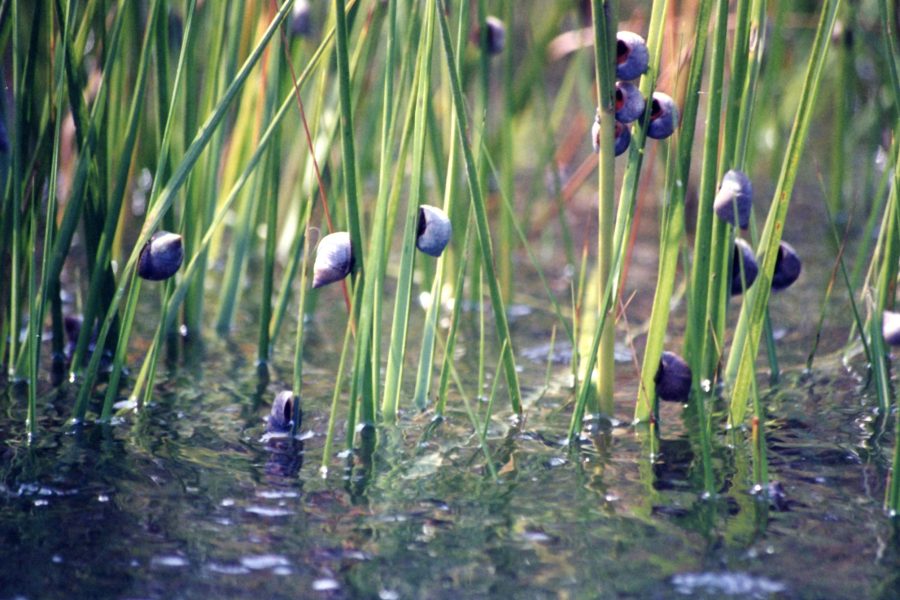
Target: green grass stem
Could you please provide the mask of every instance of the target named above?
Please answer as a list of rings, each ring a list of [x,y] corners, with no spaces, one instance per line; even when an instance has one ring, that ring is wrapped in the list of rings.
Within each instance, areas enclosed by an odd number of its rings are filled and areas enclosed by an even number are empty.
[[[465,160],[469,186],[470,197],[474,209],[476,226],[482,261],[489,288],[498,338],[501,343],[506,341],[510,347],[504,362],[506,376],[512,408],[517,413],[522,414],[521,396],[505,307],[499,286],[493,260],[494,256],[488,224],[486,207],[478,181],[478,177],[471,145],[467,136],[468,128],[468,120],[460,82],[455,67],[455,55],[452,45],[446,15],[444,0],[434,0],[440,3],[439,21],[445,56],[450,76],[454,111],[457,117],[457,127]]]
[[[821,77],[840,0],[826,0],[823,4],[821,14],[795,119],[789,139],[784,162],[758,248],[759,275],[756,282],[747,293],[736,327],[732,349],[726,369],[726,380],[732,386],[732,397],[729,420],[733,427],[743,423],[751,382],[756,373],[755,364],[766,308],[771,290],[771,280],[788,208],[817,98]]]
[[[415,124],[413,136],[413,163],[409,197],[407,201],[407,212],[403,231],[399,274],[397,284],[395,305],[382,404],[383,418],[390,423],[395,422],[399,405],[402,372],[405,355],[412,287],[413,268],[416,255],[416,240],[419,205],[423,190],[423,175],[425,159],[426,127],[427,108],[431,97],[430,89],[434,24],[434,3],[426,5],[422,35],[418,52]]]
[[[170,208],[178,191],[185,182],[194,166],[224,117],[232,101],[255,66],[272,36],[290,11],[291,2],[287,2],[279,11],[234,78],[228,86],[224,94],[197,134],[169,181],[160,193],[159,197],[148,212],[129,259],[121,269],[121,280],[97,336],[97,347],[102,348],[118,311],[118,305],[125,294],[130,276],[135,269],[140,250],[150,237],[162,218],[163,214]],[[77,423],[83,421],[87,406],[87,400],[97,376],[102,352],[94,352],[89,363],[76,403],[76,409],[73,418]]]
[[[635,421],[646,422],[656,410],[655,378],[663,350],[669,319],[680,248],[684,235],[684,214],[686,190],[689,179],[696,122],[699,109],[700,91],[708,37],[707,33],[712,7],[712,0],[702,0],[698,7],[695,23],[695,35],[692,46],[691,60],[682,108],[682,119],[671,151],[675,154],[668,159],[666,191],[667,195],[664,201],[659,264],[657,281],[641,372],[641,379],[635,411]]]

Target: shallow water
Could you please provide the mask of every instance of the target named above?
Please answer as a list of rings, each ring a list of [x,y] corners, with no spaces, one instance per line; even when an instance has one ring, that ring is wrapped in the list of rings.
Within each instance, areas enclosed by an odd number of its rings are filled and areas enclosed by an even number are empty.
[[[900,591],[898,545],[881,507],[892,439],[874,413],[875,402],[835,357],[823,356],[809,374],[789,366],[779,386],[765,389],[771,478],[782,486],[769,502],[750,493],[751,459],[742,437],[717,439],[714,465],[720,492],[715,498],[701,499],[701,475],[679,406],[663,405],[660,456],[651,462],[645,435],[624,424],[599,434],[572,453],[562,447],[570,414],[567,365],[554,364],[549,382],[544,379],[551,315],[520,306],[511,322],[520,345],[527,420],[518,427],[504,408],[494,415],[488,435],[491,460],[499,475],[493,481],[459,396],[453,397],[447,420],[432,426],[430,413],[405,412],[398,427],[381,431],[376,444],[337,457],[324,477],[320,470],[332,381],[332,343],[321,325],[312,325],[311,340],[319,340],[306,370],[302,439],[264,438],[263,419],[273,394],[289,376],[289,347],[278,348],[272,384],[260,385],[253,366],[252,345],[211,340],[194,366],[174,367],[163,376],[152,405],[112,427],[89,424],[74,431],[63,426],[73,399],[71,389],[45,397],[40,436],[31,448],[20,440],[25,400],[12,391],[13,401],[0,420],[0,435],[4,440],[0,486],[0,531],[5,557],[0,563],[0,598],[112,597],[131,598],[207,597],[438,598],[483,597],[550,598],[637,597],[824,598],[896,597]],[[623,364],[616,415],[626,420],[633,408],[634,382]],[[800,336],[791,347],[806,351],[807,335],[788,320],[784,337]],[[471,359],[463,343],[459,365],[466,381],[473,381]],[[800,351],[784,357],[790,365],[806,358]]]

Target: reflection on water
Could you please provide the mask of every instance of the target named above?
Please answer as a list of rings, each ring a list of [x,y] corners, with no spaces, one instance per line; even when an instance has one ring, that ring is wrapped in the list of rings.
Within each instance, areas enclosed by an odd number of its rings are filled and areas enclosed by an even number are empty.
[[[651,448],[645,434],[619,424],[570,454],[561,446],[568,420],[566,386],[552,386],[531,405],[524,427],[498,413],[488,427],[491,459],[498,474],[494,482],[467,417],[459,408],[441,422],[429,423],[431,416],[408,413],[397,428],[361,431],[359,447],[336,456],[326,478],[319,472],[331,383],[326,375],[311,375],[304,401],[306,419],[299,439],[265,434],[263,418],[278,381],[260,387],[251,366],[236,370],[237,379],[218,379],[229,365],[209,358],[196,368],[172,372],[150,407],[117,426],[88,425],[69,432],[62,425],[70,395],[52,396],[44,416],[44,434],[31,449],[18,440],[25,404],[16,398],[0,422],[4,440],[0,494],[0,534],[8,551],[0,567],[0,597],[69,597],[76,588],[83,596],[138,597],[619,597],[896,597],[897,544],[880,510],[890,440],[855,380],[836,367],[792,378],[767,395],[770,473],[776,481],[768,499],[750,489],[751,457],[741,438],[721,438],[714,454],[719,496],[701,501],[702,479],[694,443],[681,426],[681,406],[662,406],[663,438]],[[539,388],[544,367],[523,373],[523,384]],[[619,399],[623,419],[630,409],[627,382]],[[223,356],[213,344],[206,356]]]

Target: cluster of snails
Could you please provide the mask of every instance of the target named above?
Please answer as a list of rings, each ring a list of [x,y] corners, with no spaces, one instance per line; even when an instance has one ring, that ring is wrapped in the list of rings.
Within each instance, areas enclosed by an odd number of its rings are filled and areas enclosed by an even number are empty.
[[[342,231],[329,234],[323,237],[319,243],[313,269],[313,280],[312,287],[315,289],[343,279],[352,271],[354,264],[354,257],[349,232]],[[433,257],[439,257],[450,240],[452,229],[448,216],[442,209],[428,205],[419,206],[416,237],[416,247],[422,252]]]
[[[744,231],[749,227],[753,194],[752,185],[747,175],[738,170],[730,170],[724,175],[714,202],[714,210],[717,217]],[[669,351],[663,353],[655,379],[658,398],[668,401],[683,402],[687,400],[691,389],[692,377],[691,371],[685,360]],[[760,270],[752,248],[743,238],[735,237],[730,292],[732,296],[741,294],[753,284]],[[800,259],[793,247],[783,240],[779,246],[771,287],[773,291],[780,291],[792,285],[799,277],[802,267]],[[900,313],[894,322],[896,342],[900,346]],[[887,333],[887,315],[884,322]]]
[[[354,255],[349,232],[341,231],[326,235],[319,242],[314,263],[312,288],[316,289],[344,279],[352,272],[354,265]],[[428,256],[439,257],[449,242],[452,234],[452,228],[448,216],[441,208],[423,204],[419,209],[416,237],[416,248]],[[275,397],[266,425],[268,432],[288,432],[292,428],[294,402],[300,400],[290,391],[281,391]],[[500,54],[505,46],[505,27],[502,21],[494,16],[486,16],[485,23],[487,52],[492,55]],[[310,4],[305,0],[297,0],[294,6],[291,30],[294,35],[308,35],[312,30]],[[472,38],[476,43],[480,38],[480,30],[474,30]]]
[[[343,279],[352,272],[354,264],[354,253],[349,233],[345,231],[330,233],[323,237],[318,244],[314,263],[312,288],[316,289]],[[449,243],[452,233],[452,227],[448,216],[442,209],[429,205],[419,206],[415,244],[418,250],[432,257],[439,257]],[[293,425],[294,403],[299,401],[291,391],[281,391],[276,395],[266,426],[268,432],[285,432],[290,430]]]
[[[629,147],[631,140],[630,124],[643,116],[646,108],[646,102],[638,87],[632,82],[645,73],[649,66],[649,53],[644,38],[634,32],[622,31],[617,33],[616,54],[616,72],[615,107],[615,134],[614,155],[618,156],[624,153]],[[647,136],[656,139],[664,139],[672,135],[678,123],[678,110],[673,99],[667,94],[655,90],[651,96],[650,118],[647,128]],[[592,139],[594,151],[599,152],[599,138],[600,120],[599,111],[592,129]]]
[[[752,185],[749,179],[742,171],[730,170],[724,176],[718,192],[714,200],[714,210],[719,218],[742,230],[746,230],[749,224],[752,201]],[[751,246],[741,238],[736,238],[732,264],[731,287],[731,295],[739,295],[753,284],[759,272],[759,268]],[[788,243],[781,240],[778,251],[771,285],[772,291],[780,291],[792,285],[798,278],[801,272],[802,264],[796,250]]]

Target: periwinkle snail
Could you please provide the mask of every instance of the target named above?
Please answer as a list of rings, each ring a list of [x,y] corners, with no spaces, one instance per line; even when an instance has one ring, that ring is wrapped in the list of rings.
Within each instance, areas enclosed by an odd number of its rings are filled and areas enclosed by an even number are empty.
[[[295,402],[299,403],[299,398],[295,396],[291,390],[283,390],[276,395],[272,405],[270,413],[266,423],[266,430],[269,432],[285,432],[290,431],[293,424],[295,406]],[[302,421],[302,412],[297,404],[297,411],[298,416],[297,423],[298,429]]]
[[[498,18],[494,16],[487,16],[485,20],[487,52],[492,55],[501,54],[505,46],[505,27],[502,21]]]
[[[623,80],[632,80],[637,78],[647,71],[649,64],[649,53],[644,38],[638,34],[628,31],[621,31],[617,33],[616,57],[616,78]]]
[[[425,254],[435,257],[439,257],[449,242],[452,234],[452,226],[447,214],[439,208],[428,205],[420,205],[419,210],[416,243],[416,247]]]
[[[353,267],[353,257],[349,232],[336,232],[323,237],[319,242],[315,261],[312,288],[318,288],[345,278],[351,271]]]
[[[678,110],[673,99],[668,95],[662,92],[654,92],[652,96],[651,103],[650,122],[647,129],[647,135],[652,138],[657,139],[664,139],[672,135],[677,125],[678,119]]]
[[[656,386],[657,396],[662,400],[676,402],[687,402],[690,393],[692,382],[692,374],[690,368],[684,359],[671,351],[664,351],[661,357],[659,367],[654,379]]]
[[[645,107],[645,101],[638,87],[629,82],[616,81],[615,102],[615,119],[623,123],[630,123],[641,117],[644,113]]]
[[[892,311],[885,310],[882,315],[882,330],[884,341],[891,346],[900,346],[900,313]]]
[[[291,34],[295,36],[306,36],[312,34],[312,24],[311,7],[308,0],[295,0],[292,11],[289,27]]]
[[[752,201],[752,185],[749,179],[743,172],[736,170],[729,170],[724,176],[714,201],[714,209],[718,217],[729,223],[742,229],[746,229],[749,225]]]
[[[139,256],[137,268],[137,275],[144,279],[154,281],[160,281],[172,277],[182,265],[184,254],[182,238],[179,234],[163,231],[155,232],[141,250]]]
[[[772,291],[779,291],[785,289],[794,283],[798,279],[802,269],[802,265],[799,257],[793,247],[786,242],[782,241],[779,246],[772,282]]]
[[[630,130],[628,126],[616,120],[615,131],[615,136],[614,155],[619,156],[627,150],[630,144],[631,138]],[[594,152],[599,154],[600,148],[599,137],[600,131],[599,116],[595,121],[592,130],[592,140]]]
[[[731,293],[732,296],[741,294],[753,284],[757,277],[758,273],[758,265],[752,249],[748,243],[740,238],[735,239],[735,246],[732,260]]]

